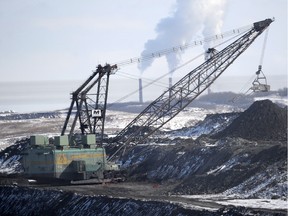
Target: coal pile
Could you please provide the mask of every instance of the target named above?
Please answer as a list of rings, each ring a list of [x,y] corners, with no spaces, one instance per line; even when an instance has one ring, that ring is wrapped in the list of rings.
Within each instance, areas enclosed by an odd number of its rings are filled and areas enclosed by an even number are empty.
[[[225,129],[221,132],[212,137],[215,138],[220,138],[228,136],[231,137],[239,137],[250,140],[276,141],[287,141],[287,107],[282,108],[275,104],[269,100],[263,100],[261,101],[256,101],[245,111],[237,118]]]
[[[60,216],[80,215],[91,216],[95,215],[102,216],[113,215],[154,216],[160,216],[165,215],[170,216],[178,215],[184,216],[188,215],[203,216],[210,216],[261,215],[286,215],[281,213],[275,213],[263,210],[255,210],[242,207],[226,206],[216,211],[200,210],[196,210],[184,207],[175,203],[157,201],[125,199],[126,198],[116,198],[101,196],[85,196],[73,193],[54,190],[35,189],[26,187],[12,187],[6,186],[4,187],[0,187],[0,215],[19,215],[23,216],[38,215],[62,215]]]
[[[172,215],[188,215],[213,216],[215,214],[206,210],[198,211],[190,209],[186,209],[176,204],[164,202],[152,201],[139,201],[141,200],[111,198],[103,196],[82,196],[74,193],[49,190],[34,189],[25,187],[0,187],[0,215],[60,215],[64,216],[77,215],[82,215],[91,216],[96,215],[100,216],[115,215],[130,215],[141,216]],[[221,211],[215,215],[223,215]]]
[[[23,168],[20,162],[21,158],[22,158],[21,154],[24,150],[24,149],[28,148],[30,141],[29,139],[24,139],[16,142],[15,144],[8,147],[4,150],[0,152],[0,174],[1,176],[10,174],[14,174],[23,172]]]

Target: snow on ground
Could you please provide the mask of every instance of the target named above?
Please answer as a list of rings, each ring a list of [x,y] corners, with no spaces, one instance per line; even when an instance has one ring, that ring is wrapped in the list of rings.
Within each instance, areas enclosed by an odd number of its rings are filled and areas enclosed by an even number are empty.
[[[258,196],[256,197],[266,198],[270,198],[274,196],[283,197],[287,197],[287,187],[288,189],[287,180],[287,171],[281,171],[283,172],[278,171],[276,172],[274,171],[278,169],[273,166],[269,166],[265,171],[259,172],[240,184],[225,191],[223,194],[228,195],[234,195],[235,197],[246,198],[250,198],[256,195]],[[260,183],[259,179],[261,179]]]
[[[226,206],[230,205],[237,206],[242,206],[248,208],[262,209],[283,210],[288,210],[288,202],[287,200],[277,199],[241,199],[237,198],[233,195],[215,194],[207,194],[203,195],[181,195],[180,197],[191,199],[198,200],[205,202],[213,202]]]
[[[185,109],[181,112],[165,125],[163,127],[164,130],[173,130],[180,129],[184,127],[189,127],[193,126],[200,121],[204,120],[207,114],[224,113],[232,112],[236,110],[231,106],[225,105],[219,105],[214,109],[208,109],[193,107],[189,107]]]
[[[219,105],[214,109],[207,109],[195,107],[189,107],[185,109],[176,116],[170,121],[161,128],[161,130],[166,131],[176,130],[187,127],[191,127],[197,124],[198,122],[203,121],[208,114],[223,113],[227,113],[237,111],[240,109],[235,110],[235,108],[231,106],[225,105]],[[114,136],[130,123],[138,114],[118,111],[107,110],[105,124],[105,132],[110,136]],[[195,138],[204,133],[208,133],[211,129],[205,130],[204,128],[203,131],[197,131]],[[183,137],[178,133],[173,136]],[[186,134],[184,137],[191,136]]]
[[[181,112],[175,117],[165,125],[164,124],[163,129],[168,130],[174,130],[189,126],[194,125],[198,122],[204,119],[206,115],[211,113],[213,112],[212,110],[208,110],[201,108],[187,108]]]
[[[239,206],[243,206],[249,208],[265,209],[282,210],[288,209],[288,204],[287,200],[271,199],[231,199],[233,200],[217,201],[215,202],[226,206],[228,205]]]
[[[7,174],[11,174],[16,173],[16,169],[20,166],[20,164],[19,160],[21,156],[19,155],[14,155],[6,160],[4,159],[6,158],[0,158],[0,174],[2,173]]]
[[[0,149],[4,149],[9,146],[13,144],[18,140],[22,140],[21,139],[30,137],[32,135],[52,135],[56,136],[56,135],[60,136],[62,126],[64,123],[65,118],[63,117],[64,118],[57,117],[59,118],[39,118],[33,119],[1,120],[0,123]]]
[[[254,101],[265,100],[267,99],[272,101],[273,103],[280,104],[287,106],[288,106],[288,101],[287,97],[280,97],[277,95],[269,95],[271,96],[263,97],[256,97],[255,96]]]
[[[20,140],[26,138],[26,136],[16,136],[18,137],[14,136],[16,137],[10,137],[0,138],[0,152],[4,150],[6,148],[13,144],[18,140]]]
[[[119,132],[131,122],[137,115],[138,114],[133,113],[118,111],[107,110],[106,114],[105,127],[105,131],[112,132],[119,131]]]
[[[209,175],[217,173],[226,171],[231,169],[237,165],[242,163],[244,160],[246,163],[245,158],[248,158],[248,154],[243,154],[245,155],[237,155],[233,157],[220,166],[219,166],[214,169],[207,172],[208,176]]]
[[[180,129],[184,127],[190,127],[196,125],[200,121],[204,120],[207,114],[224,113],[232,112],[236,109],[231,106],[225,105],[219,105],[214,109],[207,109],[195,107],[189,107],[185,109],[176,116],[170,121],[161,128],[161,130],[167,131]],[[131,122],[137,115],[137,114],[119,111],[114,111],[108,110],[106,114],[105,128],[105,132],[110,136],[116,135],[115,133],[119,132]],[[178,136],[179,138],[179,133]]]
[[[166,124],[163,126],[162,130],[173,130],[195,125],[198,122],[204,120],[207,114],[222,113],[229,112],[233,111],[233,108],[228,106],[220,106],[216,109],[206,109],[202,108],[192,107],[187,108],[181,112],[170,121]],[[110,132],[120,131],[121,130],[129,124],[137,115],[138,114],[119,111],[117,111],[107,110],[106,116],[105,127],[105,131],[109,133]]]
[[[197,205],[196,203],[192,204],[185,203],[185,202],[174,201],[170,203],[181,205],[179,206],[181,206],[187,209],[189,209],[201,211],[206,210],[211,212],[215,212],[220,208],[216,207],[212,207]],[[203,205],[202,202],[201,204]]]
[[[5,111],[0,111],[0,115],[1,117],[5,117],[15,113],[16,112],[12,110],[9,110]]]

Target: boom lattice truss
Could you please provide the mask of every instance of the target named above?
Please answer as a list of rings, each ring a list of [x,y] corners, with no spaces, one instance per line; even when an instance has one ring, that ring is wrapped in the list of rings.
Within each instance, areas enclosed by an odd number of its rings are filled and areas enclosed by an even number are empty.
[[[102,145],[103,139],[105,118],[107,102],[109,82],[109,78],[112,73],[117,69],[116,65],[111,66],[108,64],[104,66],[98,65],[96,70],[77,90],[72,93],[72,99],[63,128],[62,129],[61,135],[64,135],[68,130],[67,128],[68,124],[71,125],[69,132],[70,137],[80,129],[78,133],[85,134],[94,134],[99,133],[99,144]],[[74,110],[76,113],[75,115],[71,115]],[[76,128],[77,122],[78,124]]]
[[[218,53],[213,47],[207,51],[209,57],[205,62],[190,72],[161,95],[146,108],[116,136],[114,141],[126,144],[132,141],[136,143],[141,142],[168,122],[200,95],[205,90],[224,72],[226,68],[234,62],[254,41],[273,21],[270,18],[262,21],[254,23],[251,29]]]
[[[245,31],[242,36],[219,52],[212,48],[207,51],[208,57],[206,61],[195,69],[190,72],[169,89],[161,95],[145,109],[115,137],[114,141],[122,143],[122,146],[132,141],[136,143],[141,142],[168,122],[187,106],[216,80],[234,60],[248,48],[253,42],[274,20],[267,19],[262,21],[254,23],[252,28],[244,28],[227,32],[224,34],[209,38],[202,42],[217,39],[229,35]],[[198,43],[176,47],[139,58],[135,58],[112,65],[107,64],[104,66],[99,65],[93,73],[77,90],[72,93],[72,100],[60,135],[68,134],[71,138],[74,133],[86,134],[98,134],[98,144],[102,146],[103,140],[107,100],[110,75],[116,72],[118,66],[139,62],[181,50],[201,44],[202,40]]]

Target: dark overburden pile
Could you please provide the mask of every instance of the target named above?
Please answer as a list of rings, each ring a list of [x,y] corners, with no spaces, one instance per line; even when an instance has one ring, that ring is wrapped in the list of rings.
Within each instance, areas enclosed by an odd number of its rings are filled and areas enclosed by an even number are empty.
[[[240,137],[251,140],[268,140],[287,141],[287,107],[282,108],[268,100],[263,100],[261,101],[256,101],[245,111],[229,125],[226,129],[214,136],[216,138],[227,137],[225,136],[234,137]]]
[[[127,215],[144,216],[152,215],[150,216],[163,215],[192,215],[211,216],[215,214],[205,210],[199,211],[184,208],[172,203],[152,201],[144,201],[129,199],[124,199],[110,198],[102,196],[83,196],[68,192],[63,192],[48,190],[43,190],[20,187],[0,187],[0,215],[59,215],[63,216],[66,215],[83,215],[87,216],[92,215],[104,216],[109,215]],[[220,213],[215,215],[221,215]]]
[[[257,215],[283,215],[285,214],[280,214],[249,209],[242,207],[235,207],[231,206],[220,209],[214,212],[211,212],[207,210],[195,210],[183,207],[173,203],[156,201],[141,201],[141,200],[109,198],[104,196],[82,196],[69,192],[65,192],[17,187],[0,187],[0,215],[51,215],[83,215],[87,216],[92,215],[104,216],[109,215],[125,215],[145,216],[149,215],[154,216],[171,215],[187,216],[185,215],[206,216],[212,216]]]
[[[20,161],[21,157],[22,157],[21,154],[29,145],[30,141],[30,139],[24,139],[16,142],[15,144],[8,147],[2,151],[0,151],[0,171],[0,175],[5,175],[9,173],[10,171],[10,174],[14,173],[14,174],[23,172],[23,168],[19,161]],[[3,167],[5,171],[1,170]]]

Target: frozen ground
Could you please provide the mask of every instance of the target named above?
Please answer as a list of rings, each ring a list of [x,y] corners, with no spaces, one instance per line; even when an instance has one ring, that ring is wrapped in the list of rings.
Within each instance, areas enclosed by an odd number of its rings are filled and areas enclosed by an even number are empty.
[[[52,117],[48,115],[40,115],[38,118],[34,115],[27,119],[27,114],[23,117],[24,114],[16,114],[12,112],[7,112],[1,116],[6,116],[7,120],[0,120],[0,149],[3,149],[12,144],[17,140],[34,135],[39,135],[43,134],[47,135],[52,136],[60,135],[62,127],[66,118],[65,113],[60,113],[57,115],[53,115]],[[180,129],[184,127],[190,127],[194,125],[200,121],[204,120],[207,114],[220,113],[230,112],[235,111],[235,108],[225,105],[221,106],[220,105],[215,109],[193,108],[188,108],[183,111],[172,120],[168,124],[163,127],[163,130],[173,130]],[[133,113],[109,110],[108,109],[106,116],[105,133],[110,136],[116,135],[118,131],[119,132],[129,123],[135,118],[137,114]],[[7,117],[15,115],[14,119]]]
[[[205,137],[197,139],[200,135],[214,133],[224,128],[234,120],[235,116],[231,115],[211,115],[211,118],[206,118],[209,114],[238,112],[244,110],[226,105],[219,105],[208,109],[192,107],[187,108],[166,125],[158,140],[154,140],[154,145],[140,145],[127,150],[127,154],[122,160],[124,166],[129,169],[130,180],[136,182],[137,186],[144,185],[136,194],[134,190],[135,184],[131,186],[120,185],[116,191],[114,186],[107,186],[101,190],[94,190],[88,189],[89,193],[113,197],[125,197],[130,199],[157,200],[164,200],[198,210],[206,209],[215,211],[221,206],[244,206],[248,208],[286,212],[287,208],[287,149],[282,142],[274,141],[259,142],[246,140],[241,138],[224,138],[215,140]],[[59,135],[65,119],[65,112],[58,115],[46,115],[41,114],[39,118],[33,115],[24,120],[22,115],[0,120],[0,144],[1,152],[0,169],[2,173],[14,173],[19,171],[19,157],[3,149],[13,144],[17,140],[37,134],[43,134],[51,136]],[[109,136],[113,136],[128,124],[137,115],[132,113],[108,110],[106,121],[106,132]],[[60,188],[69,191],[85,193],[87,189],[78,187]],[[14,112],[7,112],[1,116],[13,116]],[[103,194],[99,194],[102,190]]]
[[[213,202],[226,206],[231,205],[236,206],[240,206],[248,208],[261,209],[283,210],[288,210],[288,202],[287,200],[275,199],[243,199],[235,197],[235,195],[217,194],[207,194],[205,195],[182,195],[181,197],[192,200],[196,199],[200,201],[207,202]]]

